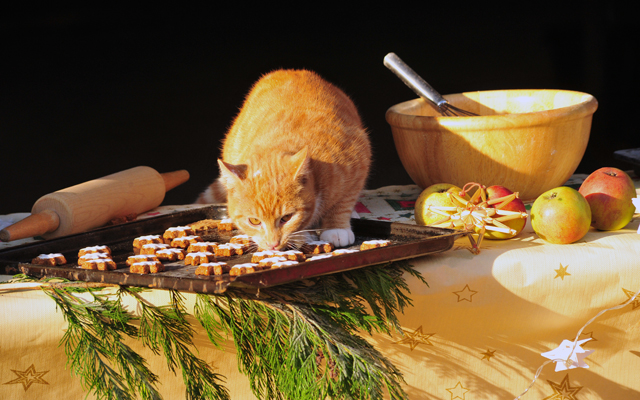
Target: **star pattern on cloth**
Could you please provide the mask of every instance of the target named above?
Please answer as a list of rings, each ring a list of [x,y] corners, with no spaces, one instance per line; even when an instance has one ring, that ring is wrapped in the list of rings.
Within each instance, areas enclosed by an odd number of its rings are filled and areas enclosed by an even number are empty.
[[[464,400],[465,400],[465,394],[471,390],[468,389],[463,387],[461,383],[462,382],[457,382],[456,386],[452,388],[448,388],[446,389],[451,395],[451,400],[459,399]]]
[[[579,386],[574,387],[570,386],[569,381],[569,375],[567,374],[560,384],[547,380],[554,392],[551,396],[545,398],[542,400],[578,400],[576,396],[577,392],[583,388]]]
[[[491,357],[493,357],[496,350],[491,350],[487,349],[487,351],[479,354],[483,355],[482,359],[480,360],[485,360],[490,361]]]
[[[436,333],[432,333],[424,334],[422,331],[422,326],[420,326],[413,332],[408,332],[407,330],[403,330],[405,334],[405,337],[394,343],[397,344],[408,344],[413,351],[419,344],[430,345],[434,345],[428,339]]]
[[[622,289],[623,291],[627,297],[627,300],[620,304],[623,304],[634,296],[636,292],[623,288]],[[636,308],[640,307],[640,296],[636,297],[631,303],[632,307],[635,311]]]
[[[35,383],[44,384],[48,385],[49,383],[41,378],[50,371],[46,371],[36,372],[34,364],[33,364],[24,371],[14,370],[10,370],[14,373],[19,377],[9,382],[4,383],[5,385],[14,384],[22,384],[25,392],[28,390],[31,385]]]
[[[556,275],[554,278],[554,279],[560,277],[563,281],[564,279],[564,277],[567,276],[571,275],[571,274],[567,272],[568,265],[564,266],[560,263],[560,268],[555,270],[556,274]]]
[[[452,292],[458,297],[458,302],[465,300],[467,301],[472,302],[472,296],[479,292],[475,291],[474,291],[470,289],[468,284],[461,290],[456,292]]]

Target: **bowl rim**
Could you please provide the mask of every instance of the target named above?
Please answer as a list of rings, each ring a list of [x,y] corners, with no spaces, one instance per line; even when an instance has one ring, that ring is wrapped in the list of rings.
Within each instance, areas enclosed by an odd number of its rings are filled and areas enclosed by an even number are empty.
[[[472,126],[479,129],[483,126],[492,127],[493,129],[540,125],[545,124],[552,120],[579,119],[594,113],[598,107],[598,102],[593,95],[579,91],[555,89],[500,89],[496,90],[465,92],[444,95],[445,99],[449,99],[470,94],[504,92],[546,92],[571,93],[583,96],[583,101],[568,106],[545,110],[523,113],[460,117],[456,116],[430,116],[411,114],[401,111],[414,106],[415,103],[425,103],[425,99],[417,98],[395,104],[386,111],[385,116],[388,123],[393,126],[410,128],[417,125],[422,129],[432,126],[449,127],[457,127]]]

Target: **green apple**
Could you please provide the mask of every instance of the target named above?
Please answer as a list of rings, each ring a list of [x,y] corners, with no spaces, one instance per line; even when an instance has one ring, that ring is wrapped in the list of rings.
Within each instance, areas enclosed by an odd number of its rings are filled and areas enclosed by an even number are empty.
[[[502,222],[510,228],[516,230],[515,234],[506,233],[490,230],[486,230],[484,237],[488,239],[508,239],[514,237],[522,231],[526,224],[526,217],[524,218],[519,218]],[[486,188],[487,201],[488,200],[504,197],[513,194],[512,191],[502,186],[495,185]],[[524,204],[521,199],[515,198],[503,207],[502,210],[526,213],[526,209]],[[491,208],[495,208],[495,205],[492,205]]]
[[[452,184],[444,183],[438,183],[430,186],[423,190],[417,200],[414,207],[416,224],[421,225],[430,225],[439,220],[444,219],[442,215],[432,212],[427,209],[427,206],[451,207],[456,206],[451,201],[447,193],[451,191],[461,192],[460,188]]]
[[[615,168],[605,167],[597,170],[587,177],[578,190],[586,199],[590,206],[592,214],[592,225],[599,230],[617,230],[626,226],[632,219],[635,212],[635,207],[632,202],[632,198],[636,198],[636,191],[634,183],[628,175],[622,170]]]
[[[531,225],[538,236],[547,242],[558,244],[567,244],[575,242],[584,237],[591,227],[591,212],[589,204],[582,194],[573,188],[562,186],[550,190],[540,195],[534,202],[531,209]]]

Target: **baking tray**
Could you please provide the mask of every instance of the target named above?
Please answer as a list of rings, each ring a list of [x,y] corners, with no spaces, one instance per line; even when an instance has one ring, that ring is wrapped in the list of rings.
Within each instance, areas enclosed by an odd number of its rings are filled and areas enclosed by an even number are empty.
[[[158,274],[131,274],[125,263],[127,257],[133,254],[132,242],[136,237],[154,234],[162,234],[168,227],[181,226],[204,219],[222,219],[227,217],[226,205],[212,205],[103,228],[80,234],[17,246],[0,251],[0,272],[9,275],[21,273],[37,277],[60,277],[76,281],[95,282],[204,293],[222,293],[229,287],[264,288],[313,277],[449,250],[457,238],[467,234],[455,230],[390,222],[358,219],[352,219],[352,228],[357,240],[350,248],[357,249],[363,241],[375,239],[387,239],[392,242],[389,246],[312,261],[303,262],[298,265],[282,268],[266,270],[239,276],[203,276],[195,275],[196,266],[185,266],[183,261],[164,263],[166,271]],[[76,263],[78,250],[85,246],[108,245],[119,268],[111,271],[86,270],[78,267]],[[30,260],[44,253],[62,253],[70,264],[54,267],[31,264]],[[201,235],[204,241],[228,242],[231,237],[243,233],[237,230],[228,232],[213,230]],[[251,255],[247,254],[223,260],[231,265],[250,261]]]

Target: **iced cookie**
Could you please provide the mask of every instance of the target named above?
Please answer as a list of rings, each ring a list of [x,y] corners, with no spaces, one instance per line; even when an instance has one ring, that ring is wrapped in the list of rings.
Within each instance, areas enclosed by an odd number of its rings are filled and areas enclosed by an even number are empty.
[[[32,260],[32,264],[41,265],[47,265],[51,266],[60,265],[66,264],[67,262],[66,258],[60,253],[52,253],[48,254],[41,254]]]
[[[360,249],[361,250],[367,250],[381,247],[385,247],[389,245],[391,241],[387,240],[368,240],[370,241],[365,241],[361,244]]]

